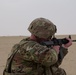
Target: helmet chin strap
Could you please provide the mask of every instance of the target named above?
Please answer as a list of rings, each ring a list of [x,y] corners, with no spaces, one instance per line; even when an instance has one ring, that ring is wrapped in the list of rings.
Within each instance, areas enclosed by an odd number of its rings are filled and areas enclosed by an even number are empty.
[[[48,39],[51,40],[53,38],[55,38],[55,35],[53,35]]]

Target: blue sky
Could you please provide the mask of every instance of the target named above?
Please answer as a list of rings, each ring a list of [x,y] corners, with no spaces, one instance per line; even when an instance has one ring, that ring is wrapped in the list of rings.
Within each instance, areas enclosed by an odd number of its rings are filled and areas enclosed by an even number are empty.
[[[50,20],[57,26],[57,30],[58,30],[56,34],[60,35],[67,34],[76,34],[76,0],[0,0],[0,36],[13,36],[17,35],[18,36],[23,35],[21,36],[26,36],[30,35],[30,33],[27,29],[32,20],[34,20],[36,18],[41,17],[46,18]]]

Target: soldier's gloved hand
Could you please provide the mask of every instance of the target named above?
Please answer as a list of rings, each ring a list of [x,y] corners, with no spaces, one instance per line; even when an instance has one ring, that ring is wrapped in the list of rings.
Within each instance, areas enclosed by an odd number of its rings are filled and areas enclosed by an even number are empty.
[[[58,45],[54,46],[53,45],[53,50],[54,48],[57,52],[58,55],[59,53],[60,46]]]
[[[68,43],[63,45],[64,48],[67,48],[71,46],[72,44],[72,40],[69,38],[65,38],[70,41]]]

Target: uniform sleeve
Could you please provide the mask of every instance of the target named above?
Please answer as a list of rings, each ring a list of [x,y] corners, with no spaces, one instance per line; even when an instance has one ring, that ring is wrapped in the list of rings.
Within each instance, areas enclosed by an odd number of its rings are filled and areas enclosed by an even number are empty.
[[[24,60],[31,61],[38,63],[39,63],[46,66],[50,66],[56,63],[58,59],[58,55],[56,51],[54,49],[50,48],[49,48],[46,46],[41,45],[38,43],[34,42],[30,41],[32,42],[29,42],[23,46],[23,49],[26,49],[26,52],[24,56]]]
[[[58,60],[56,64],[58,66],[60,66],[61,65],[64,58],[67,54],[68,53],[68,49],[65,48],[61,46],[60,48],[60,52],[58,56]]]

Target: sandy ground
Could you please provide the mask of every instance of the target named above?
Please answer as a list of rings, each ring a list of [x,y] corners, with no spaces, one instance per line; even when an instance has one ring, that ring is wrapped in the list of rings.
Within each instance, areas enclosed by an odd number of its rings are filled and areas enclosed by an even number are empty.
[[[8,55],[10,52],[13,45],[17,43],[22,39],[26,37],[22,36],[10,36],[12,37],[7,36],[6,38],[6,36],[2,37],[4,36],[0,37],[0,75],[4,75],[2,74],[5,66]],[[64,68],[66,70],[67,74],[68,75],[76,75],[76,43],[74,42],[72,46],[69,48],[69,52],[64,59],[62,65],[60,67]],[[60,38],[69,37],[66,35],[62,36],[57,36],[55,37]],[[76,39],[76,35],[72,35],[72,39]]]

